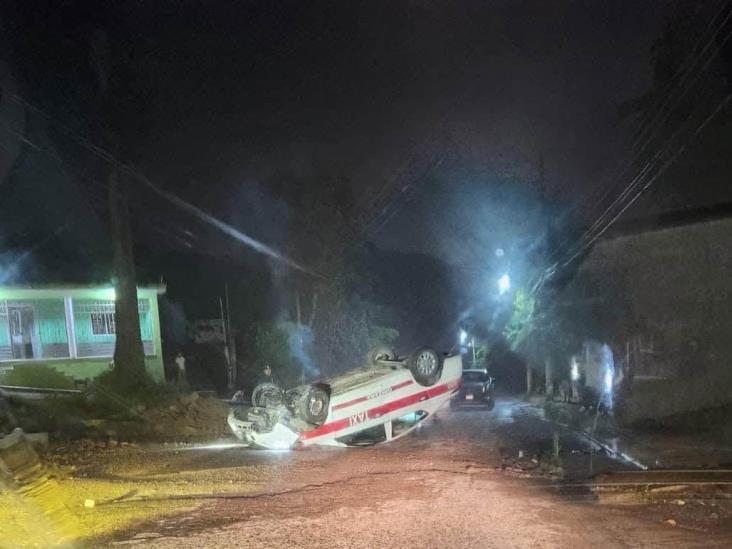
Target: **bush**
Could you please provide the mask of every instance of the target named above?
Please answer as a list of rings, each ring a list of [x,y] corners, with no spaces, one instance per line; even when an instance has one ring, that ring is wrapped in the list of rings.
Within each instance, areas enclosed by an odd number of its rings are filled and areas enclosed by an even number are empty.
[[[95,411],[100,417],[115,415],[132,416],[136,415],[135,410],[140,406],[145,408],[159,406],[164,406],[176,398],[181,391],[176,385],[169,383],[156,383],[146,375],[131,379],[116,370],[112,370],[97,377],[84,393],[83,398],[88,409]]]
[[[27,365],[16,365],[13,370],[0,374],[0,385],[6,385],[30,387],[61,389],[74,389],[74,383],[72,378],[63,374],[52,367],[41,364],[31,364]]]
[[[555,421],[559,419],[559,406],[549,400],[546,400],[543,406],[544,413],[546,419],[550,420]]]

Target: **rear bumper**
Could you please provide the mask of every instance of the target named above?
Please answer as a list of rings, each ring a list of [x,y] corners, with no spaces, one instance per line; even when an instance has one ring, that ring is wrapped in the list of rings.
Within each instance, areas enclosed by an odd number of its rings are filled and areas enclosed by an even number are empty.
[[[493,394],[474,394],[472,399],[467,397],[472,393],[467,393],[459,392],[451,401],[451,407],[476,407],[489,405],[493,400]]]

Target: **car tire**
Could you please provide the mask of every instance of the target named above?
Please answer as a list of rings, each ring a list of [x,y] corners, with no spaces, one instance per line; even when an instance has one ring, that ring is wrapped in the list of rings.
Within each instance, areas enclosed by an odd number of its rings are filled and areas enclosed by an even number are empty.
[[[279,405],[283,403],[283,390],[275,384],[266,382],[260,384],[255,387],[252,393],[252,405],[256,407],[271,408],[277,407]]]
[[[299,408],[299,414],[302,419],[307,422],[318,426],[324,423],[328,415],[329,401],[329,394],[324,388],[317,386],[311,386],[309,390],[300,397]]]
[[[432,386],[439,380],[441,373],[443,364],[442,357],[435,351],[429,348],[422,348],[411,355],[408,361],[408,366],[414,378],[420,385],[427,386]]]
[[[368,360],[370,364],[375,364],[381,361],[391,361],[396,360],[397,356],[394,350],[386,346],[379,346],[374,348],[370,351],[368,356]]]

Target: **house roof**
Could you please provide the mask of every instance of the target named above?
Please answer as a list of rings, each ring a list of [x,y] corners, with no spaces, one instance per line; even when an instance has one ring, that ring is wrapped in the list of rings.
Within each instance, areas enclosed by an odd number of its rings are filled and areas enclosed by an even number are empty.
[[[88,285],[78,284],[29,284],[27,285],[12,285],[0,286],[0,299],[6,299],[12,296],[16,296],[24,294],[30,294],[40,296],[44,294],[48,297],[58,296],[60,294],[81,297],[81,296],[92,297],[98,299],[114,299],[114,287],[110,284],[103,285],[93,284]],[[163,295],[166,291],[166,287],[163,283],[158,285],[138,286],[138,292],[149,294],[154,293],[158,295]]]
[[[732,203],[724,203],[704,207],[682,210],[667,211],[653,216],[646,216],[628,220],[621,224],[617,224],[604,235],[605,240],[649,232],[726,219],[732,219]]]
[[[55,284],[51,283],[45,284],[24,284],[0,285],[0,288],[5,289],[22,289],[26,290],[31,289],[83,289],[98,290],[111,289],[115,286],[111,284],[88,284],[66,283]],[[137,289],[144,290],[155,290],[160,294],[165,293],[167,288],[166,284],[152,284],[150,285],[139,285]]]

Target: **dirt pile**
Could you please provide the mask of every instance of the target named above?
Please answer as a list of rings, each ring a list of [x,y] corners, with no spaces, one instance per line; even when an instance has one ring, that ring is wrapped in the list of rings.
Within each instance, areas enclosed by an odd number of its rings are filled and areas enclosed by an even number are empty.
[[[40,433],[44,432],[69,438],[83,434],[84,427],[82,420],[77,417],[60,412],[53,401],[27,401],[17,397],[0,394],[0,436],[10,433],[14,428],[19,427],[26,433]]]
[[[229,436],[230,432],[227,424],[228,406],[223,402],[212,396],[201,396],[196,392],[163,399],[160,404],[152,407],[139,405],[134,408],[125,420],[118,419],[86,420],[87,437],[97,440],[106,440],[113,445],[118,442],[184,442],[205,441]]]
[[[197,393],[192,393],[178,396],[174,401],[163,406],[147,409],[140,413],[142,421],[146,427],[141,438],[149,438],[160,441],[174,441],[207,440],[228,435],[229,431],[226,420],[228,413],[228,406],[217,398],[207,397],[202,397]]]
[[[31,403],[15,399],[3,399],[0,415],[0,434],[19,426],[27,433],[47,432],[53,441],[69,441],[86,439],[114,446],[123,442],[196,442],[227,437],[231,434],[227,424],[228,406],[211,394],[194,392],[186,394],[161,394],[157,402],[150,404],[128,404],[121,413],[104,414],[100,407],[80,399],[49,400]]]

